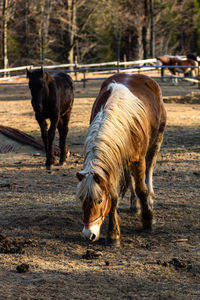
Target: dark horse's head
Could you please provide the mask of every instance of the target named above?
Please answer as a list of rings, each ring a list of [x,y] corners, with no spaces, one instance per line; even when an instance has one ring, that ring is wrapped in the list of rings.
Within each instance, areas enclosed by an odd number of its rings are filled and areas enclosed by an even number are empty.
[[[44,71],[42,67],[40,69],[36,69],[32,71],[27,69],[27,77],[29,80],[29,87],[31,92],[32,98],[32,104],[33,108],[36,113],[42,113],[43,107],[43,100],[46,95],[48,91],[47,86],[47,73],[45,72]]]

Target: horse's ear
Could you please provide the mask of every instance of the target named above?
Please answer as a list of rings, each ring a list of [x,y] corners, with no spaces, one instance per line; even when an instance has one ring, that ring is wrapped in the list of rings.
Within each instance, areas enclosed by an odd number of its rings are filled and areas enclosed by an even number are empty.
[[[82,180],[84,176],[81,172],[77,172],[76,175],[79,181],[83,181]]]
[[[31,71],[26,68],[27,79],[28,77],[30,80],[31,75]]]
[[[40,71],[42,77],[44,74],[44,70],[42,65]]]

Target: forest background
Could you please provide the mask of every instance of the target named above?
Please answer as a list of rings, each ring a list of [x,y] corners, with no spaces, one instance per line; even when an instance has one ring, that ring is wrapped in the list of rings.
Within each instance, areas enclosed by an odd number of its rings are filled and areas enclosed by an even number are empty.
[[[49,65],[59,63],[84,63],[103,62],[116,60],[125,61],[150,58],[159,55],[184,55],[191,53],[198,55],[200,51],[200,0],[89,0],[0,0],[0,14],[1,26],[0,39],[1,55],[0,59],[2,68],[26,65]]]

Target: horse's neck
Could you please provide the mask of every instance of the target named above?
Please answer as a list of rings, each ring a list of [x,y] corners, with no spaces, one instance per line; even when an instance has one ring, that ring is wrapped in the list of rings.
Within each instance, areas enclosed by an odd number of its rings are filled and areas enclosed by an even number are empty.
[[[43,99],[45,103],[48,103],[49,102],[50,90],[50,83],[46,82],[45,81],[44,95]]]

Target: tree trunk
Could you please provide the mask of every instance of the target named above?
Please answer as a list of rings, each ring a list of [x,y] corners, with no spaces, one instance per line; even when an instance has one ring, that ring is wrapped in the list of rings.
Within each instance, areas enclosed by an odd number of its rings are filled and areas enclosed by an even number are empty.
[[[74,49],[75,45],[76,27],[76,19],[77,9],[76,0],[68,0],[68,20],[69,24],[68,29],[69,38],[70,48],[68,58],[70,64],[74,63]]]
[[[150,28],[149,19],[149,0],[144,0],[144,21],[142,31],[142,36],[143,52],[143,59],[147,59],[149,55],[149,41],[148,43],[149,35],[149,26]]]
[[[51,0],[42,0],[41,3],[41,20],[39,32],[40,40],[40,61],[42,65],[44,64],[46,56],[47,48],[48,36],[49,26],[49,22],[51,7]]]
[[[28,58],[29,56],[29,47],[28,40],[29,30],[30,32],[29,27],[28,17],[29,15],[29,0],[26,0],[25,9],[25,21],[24,19],[25,25],[25,53]]]
[[[150,55],[152,58],[155,57],[155,35],[154,20],[154,11],[153,0],[150,0],[150,12],[151,24],[151,28],[150,43]]]
[[[7,26],[8,20],[8,0],[3,0],[3,10],[2,15],[3,19],[2,38],[2,64],[4,69],[8,68],[8,44],[7,46],[8,38]],[[3,75],[6,76],[6,73]]]

